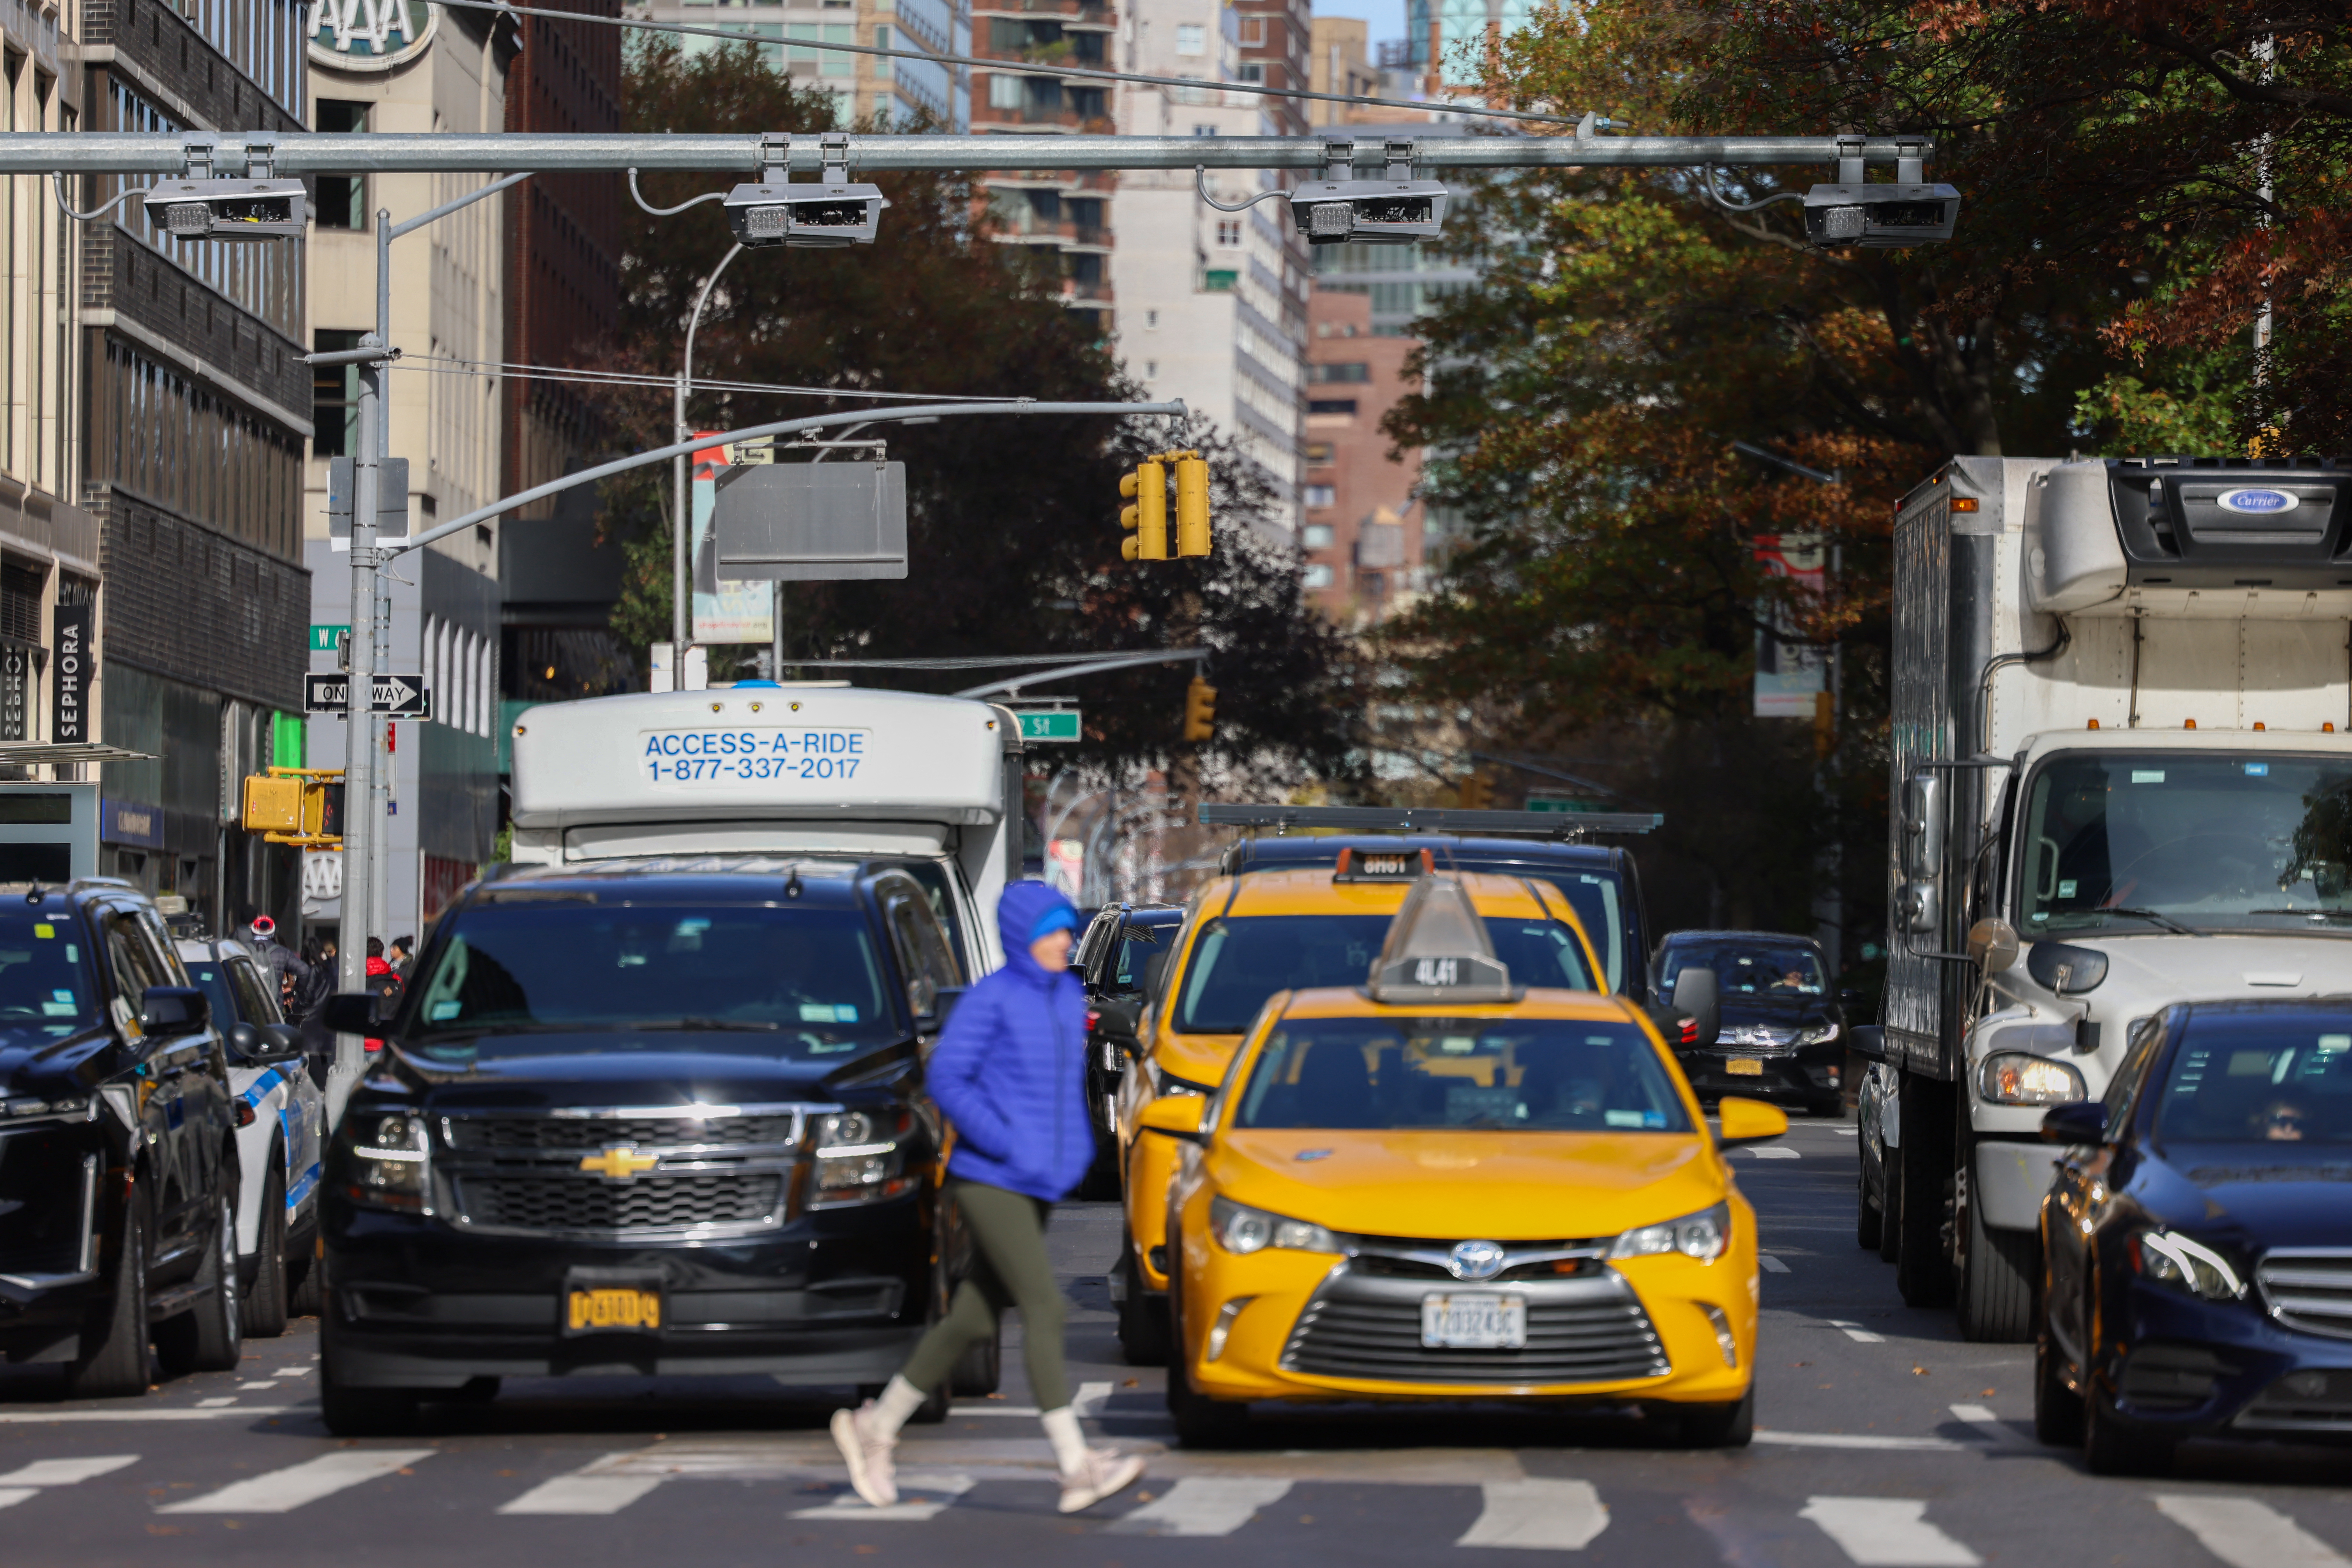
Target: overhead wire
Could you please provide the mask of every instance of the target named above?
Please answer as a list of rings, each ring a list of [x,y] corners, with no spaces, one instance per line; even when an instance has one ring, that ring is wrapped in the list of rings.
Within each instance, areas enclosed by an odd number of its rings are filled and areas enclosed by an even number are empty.
[[[518,380],[537,380],[671,390],[677,378],[650,374],[549,366],[513,362],[487,362],[451,356],[425,354],[404,356],[394,368],[446,374],[499,374]],[[1014,396],[872,391],[867,389],[713,380],[697,377],[691,384],[694,391],[769,394],[884,401],[991,403],[1017,404],[1032,400]]]

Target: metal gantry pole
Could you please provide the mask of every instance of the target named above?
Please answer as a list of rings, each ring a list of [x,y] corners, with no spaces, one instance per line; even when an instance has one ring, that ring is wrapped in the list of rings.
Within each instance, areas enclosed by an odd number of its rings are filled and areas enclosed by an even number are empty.
[[[672,690],[684,689],[688,648],[691,639],[691,547],[692,516],[690,474],[691,454],[681,454],[674,460],[675,531],[673,552],[674,583]],[[733,246],[701,285],[690,315],[685,337],[681,373],[677,381],[673,439],[680,444],[688,440],[691,433],[688,424],[688,401],[692,386],[695,340],[703,311],[721,275],[744,248],[740,243]]]

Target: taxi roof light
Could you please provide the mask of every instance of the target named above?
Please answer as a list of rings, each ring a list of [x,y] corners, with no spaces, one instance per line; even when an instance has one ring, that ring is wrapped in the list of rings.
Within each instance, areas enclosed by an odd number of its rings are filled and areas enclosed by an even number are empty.
[[[1507,969],[1496,957],[1490,938],[1465,886],[1457,877],[1432,875],[1418,879],[1392,922],[1369,977],[1368,993],[1371,1000],[1384,1004],[1431,1005],[1513,1002],[1522,994],[1512,984]]]
[[[1434,873],[1433,852],[1425,847],[1417,850],[1402,848],[1396,851],[1363,850],[1351,847],[1339,849],[1333,881],[1337,883],[1365,882],[1387,882],[1413,879]]]

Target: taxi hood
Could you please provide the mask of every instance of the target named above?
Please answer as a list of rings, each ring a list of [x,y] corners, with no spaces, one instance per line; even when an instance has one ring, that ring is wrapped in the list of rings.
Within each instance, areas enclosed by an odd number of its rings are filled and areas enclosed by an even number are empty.
[[[1503,1241],[1597,1237],[1680,1216],[1722,1201],[1730,1186],[1704,1134],[1456,1131],[1357,1131],[1284,1129],[1219,1132],[1206,1154],[1206,1171],[1218,1192],[1242,1203],[1348,1233],[1407,1237],[1478,1237]]]

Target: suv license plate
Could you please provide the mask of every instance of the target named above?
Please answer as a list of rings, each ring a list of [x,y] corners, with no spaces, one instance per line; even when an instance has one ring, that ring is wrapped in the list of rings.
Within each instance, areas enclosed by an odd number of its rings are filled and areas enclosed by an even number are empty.
[[[1750,1058],[1734,1058],[1727,1061],[1725,1069],[1727,1074],[1738,1076],[1763,1076],[1763,1064],[1760,1059]]]
[[[1526,1298],[1495,1293],[1424,1295],[1422,1306],[1422,1342],[1425,1348],[1492,1349],[1522,1349],[1526,1342]]]
[[[564,1330],[567,1334],[622,1331],[656,1331],[661,1328],[662,1306],[659,1289],[624,1288],[574,1288],[566,1290]]]

